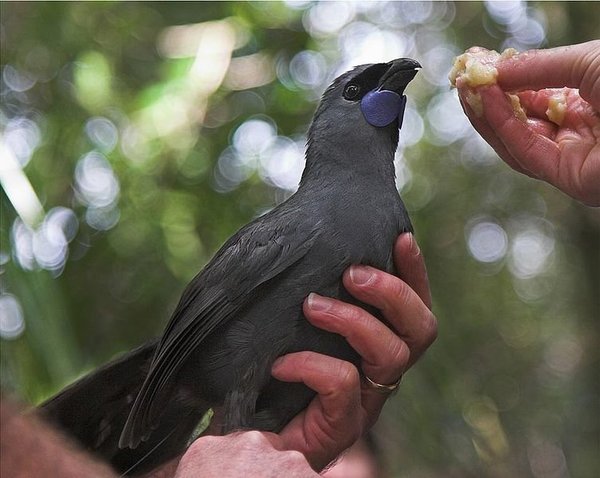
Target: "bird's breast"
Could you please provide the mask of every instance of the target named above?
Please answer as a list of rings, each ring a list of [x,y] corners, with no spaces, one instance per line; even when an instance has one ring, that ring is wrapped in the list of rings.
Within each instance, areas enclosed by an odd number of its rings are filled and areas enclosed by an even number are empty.
[[[346,199],[334,205],[329,212],[329,223],[330,231],[324,238],[332,238],[332,247],[344,250],[345,256],[350,258],[351,263],[364,263],[383,269],[387,269],[394,242],[399,233],[402,222],[402,209],[400,200],[397,192],[380,197],[372,197],[380,192],[370,191],[370,196],[366,193],[350,200]]]

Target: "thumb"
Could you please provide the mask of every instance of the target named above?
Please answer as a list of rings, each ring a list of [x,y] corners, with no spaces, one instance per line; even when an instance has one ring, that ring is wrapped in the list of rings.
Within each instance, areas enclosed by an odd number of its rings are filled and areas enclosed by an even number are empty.
[[[596,109],[600,109],[600,39],[584,43],[549,49],[526,51],[510,57],[502,59],[496,65],[498,72],[498,84],[504,91],[538,90],[548,88],[570,87],[579,89],[581,97],[589,103]]]

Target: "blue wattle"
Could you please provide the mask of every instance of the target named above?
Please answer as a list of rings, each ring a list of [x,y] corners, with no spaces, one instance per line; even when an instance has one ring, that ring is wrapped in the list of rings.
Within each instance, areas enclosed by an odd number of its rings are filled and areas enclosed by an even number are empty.
[[[399,122],[399,128],[401,127],[403,118],[404,111],[406,104],[406,96],[398,94],[389,90],[372,90],[364,96],[361,102],[361,110],[368,123],[377,127],[383,127],[389,125],[398,117]]]

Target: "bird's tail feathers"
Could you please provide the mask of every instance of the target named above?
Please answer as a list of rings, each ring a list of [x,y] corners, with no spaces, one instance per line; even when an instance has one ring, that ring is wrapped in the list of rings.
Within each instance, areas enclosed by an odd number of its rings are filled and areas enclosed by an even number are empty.
[[[40,406],[38,412],[47,420],[75,440],[85,449],[110,464],[121,473],[142,473],[150,470],[183,452],[198,422],[206,411],[172,400],[167,404],[157,427],[147,441],[143,442],[135,449],[119,448],[119,440],[133,403],[141,388],[157,345],[157,341],[152,341],[114,360],[85,376],[63,390]]]

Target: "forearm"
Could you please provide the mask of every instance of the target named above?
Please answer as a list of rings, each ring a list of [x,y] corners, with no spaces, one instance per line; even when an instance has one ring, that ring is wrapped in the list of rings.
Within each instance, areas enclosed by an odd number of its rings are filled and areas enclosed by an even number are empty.
[[[19,406],[10,400],[2,399],[0,403],[0,453],[2,457],[0,468],[0,475],[13,478],[37,476],[69,478],[78,478],[84,476],[93,476],[99,478],[112,478],[117,476],[108,466],[95,460],[64,437],[34,417],[22,414]]]

